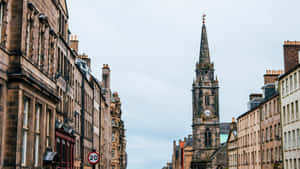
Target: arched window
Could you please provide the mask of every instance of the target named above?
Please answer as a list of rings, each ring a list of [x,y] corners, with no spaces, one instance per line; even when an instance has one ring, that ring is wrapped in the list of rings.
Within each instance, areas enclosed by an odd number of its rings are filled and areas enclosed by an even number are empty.
[[[211,137],[211,133],[209,129],[207,128],[205,131],[205,145],[207,146],[211,146],[212,142]]]

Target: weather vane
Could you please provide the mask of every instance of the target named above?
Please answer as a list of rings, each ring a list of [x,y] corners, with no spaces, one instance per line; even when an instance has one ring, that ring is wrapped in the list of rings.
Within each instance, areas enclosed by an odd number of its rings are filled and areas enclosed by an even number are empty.
[[[206,17],[205,19],[206,15],[207,14],[203,14],[203,25],[205,22]]]

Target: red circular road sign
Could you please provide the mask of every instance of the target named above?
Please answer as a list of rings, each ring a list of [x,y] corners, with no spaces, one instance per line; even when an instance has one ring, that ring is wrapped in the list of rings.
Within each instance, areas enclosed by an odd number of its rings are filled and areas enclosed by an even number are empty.
[[[88,155],[88,159],[89,163],[93,165],[97,164],[100,160],[100,156],[99,153],[95,152],[90,152]]]

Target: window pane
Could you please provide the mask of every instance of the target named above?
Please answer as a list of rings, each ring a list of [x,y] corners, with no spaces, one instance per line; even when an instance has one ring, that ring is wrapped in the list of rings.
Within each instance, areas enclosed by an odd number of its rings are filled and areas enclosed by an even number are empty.
[[[298,128],[297,130],[297,142],[298,148],[300,145],[300,130]],[[300,165],[300,164],[299,163],[299,165]]]
[[[40,113],[41,107],[38,103],[36,106],[36,111],[35,122],[36,132],[39,132],[40,128]]]
[[[37,166],[38,164],[39,150],[39,135],[36,135],[35,138],[35,152],[34,165]]]
[[[29,105],[29,101],[25,96],[24,100],[24,104],[23,107],[24,105],[23,118],[23,127],[27,128],[28,124],[28,113]]]
[[[296,143],[295,130],[292,131],[293,139],[292,143],[293,147],[297,144],[294,143]]]
[[[296,112],[295,111],[296,115],[296,119],[300,118],[299,117],[299,114],[298,101],[295,102]]]
[[[23,132],[23,136],[22,149],[22,164],[24,164],[25,166],[26,162],[25,164],[26,160],[27,145],[27,131],[24,130]]]

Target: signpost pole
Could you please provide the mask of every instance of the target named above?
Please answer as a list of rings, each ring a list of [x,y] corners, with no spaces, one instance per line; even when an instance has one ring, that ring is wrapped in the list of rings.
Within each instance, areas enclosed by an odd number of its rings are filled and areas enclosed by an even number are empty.
[[[97,164],[93,164],[92,167],[92,169],[95,169],[95,165]],[[96,152],[96,150],[94,149],[91,150],[94,152]]]

